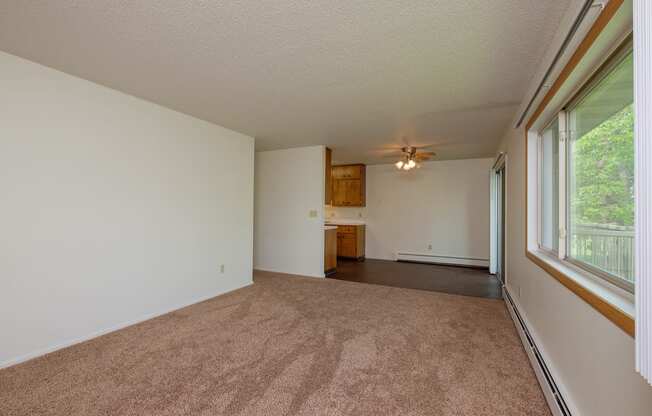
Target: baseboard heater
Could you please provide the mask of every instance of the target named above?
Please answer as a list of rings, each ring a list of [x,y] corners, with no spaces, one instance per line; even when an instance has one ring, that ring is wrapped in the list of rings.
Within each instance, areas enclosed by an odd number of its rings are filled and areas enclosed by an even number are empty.
[[[531,362],[538,380],[542,388],[545,397],[554,416],[572,416],[572,415],[549,370],[526,324],[507,289],[504,286],[503,291],[506,305],[511,316],[516,326],[528,356]]]
[[[456,265],[489,268],[489,260],[487,259],[468,257],[457,256],[441,255],[418,253],[398,252],[396,258],[399,261],[406,261],[439,264]]]

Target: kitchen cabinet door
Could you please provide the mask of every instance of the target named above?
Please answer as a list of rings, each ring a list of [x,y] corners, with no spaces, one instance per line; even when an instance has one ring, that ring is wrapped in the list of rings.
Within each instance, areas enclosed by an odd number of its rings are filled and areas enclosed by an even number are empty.
[[[337,206],[347,206],[347,193],[346,189],[347,185],[346,180],[336,179],[332,181],[332,205]]]
[[[324,267],[326,273],[335,271],[337,264],[337,230],[334,229],[330,230],[325,230],[325,248]]]
[[[361,181],[357,179],[352,180],[345,180],[346,184],[345,185],[345,197],[347,205],[354,206],[362,206],[362,200],[361,191],[362,193]]]
[[[332,206],[366,206],[366,167],[363,165],[344,165],[342,166],[333,166],[331,178],[332,182]]]
[[[340,247],[338,247],[338,255],[342,257],[357,257],[357,252],[356,235],[343,235],[340,241],[339,237],[337,242],[340,242]]]

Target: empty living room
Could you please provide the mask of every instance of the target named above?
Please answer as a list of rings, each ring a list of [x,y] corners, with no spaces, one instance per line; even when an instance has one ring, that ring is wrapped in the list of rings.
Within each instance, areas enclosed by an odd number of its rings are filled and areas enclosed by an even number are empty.
[[[0,416],[232,416],[652,416],[652,43],[651,0],[459,0],[74,1],[1,0],[0,5]]]

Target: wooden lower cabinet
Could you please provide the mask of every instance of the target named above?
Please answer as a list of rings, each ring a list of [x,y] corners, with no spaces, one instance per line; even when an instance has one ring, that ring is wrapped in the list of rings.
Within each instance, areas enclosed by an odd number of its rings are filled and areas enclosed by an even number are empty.
[[[336,229],[331,229],[324,232],[325,237],[324,269],[326,275],[330,274],[336,271],[337,263],[337,256],[338,238]]]
[[[349,258],[364,259],[365,255],[365,225],[345,225],[343,226],[338,226],[337,233],[337,256],[340,257]]]

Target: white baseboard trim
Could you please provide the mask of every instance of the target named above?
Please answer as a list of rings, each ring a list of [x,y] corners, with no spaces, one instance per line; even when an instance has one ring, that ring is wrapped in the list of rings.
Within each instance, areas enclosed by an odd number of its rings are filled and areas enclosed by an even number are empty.
[[[195,298],[190,301],[178,304],[172,307],[168,308],[144,315],[136,319],[131,320],[106,328],[96,331],[84,336],[65,341],[55,345],[40,349],[31,352],[5,361],[0,363],[0,369],[10,367],[64,348],[66,348],[92,339],[142,322],[204,301],[208,300],[217,296],[232,292],[251,285],[253,281],[242,286],[233,289],[218,291],[212,294]]]
[[[442,255],[436,255],[424,253],[414,253],[398,252],[396,255],[396,260],[401,261],[408,261],[441,264],[445,264],[480,267],[489,267],[489,259],[466,257],[462,257]]]
[[[513,321],[536,376],[553,416],[579,416],[579,413],[569,400],[569,395],[565,391],[559,382],[559,378],[555,376],[554,371],[548,364],[550,361],[546,358],[546,354],[541,348],[536,335],[532,330],[524,311],[518,304],[518,300],[512,297],[507,287],[503,286],[503,297],[509,313]]]

